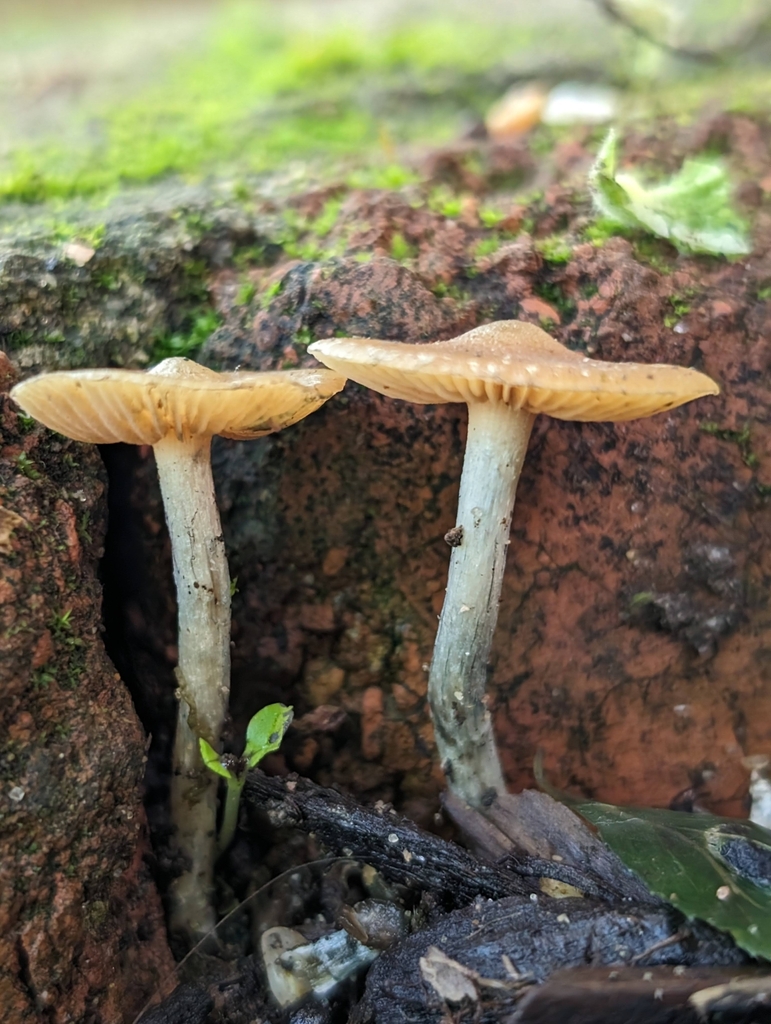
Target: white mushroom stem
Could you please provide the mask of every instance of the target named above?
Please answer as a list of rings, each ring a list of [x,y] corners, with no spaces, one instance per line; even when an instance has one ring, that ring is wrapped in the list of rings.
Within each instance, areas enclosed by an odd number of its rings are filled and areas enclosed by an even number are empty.
[[[172,433],[153,446],[171,542],[178,607],[178,660],[179,710],[175,742],[171,797],[172,819],[177,827],[177,845],[187,867],[173,885],[172,927],[193,936],[204,934],[215,925],[212,897],[213,875],[216,847],[217,776],[206,770],[199,752],[198,737],[203,737],[217,750],[230,694],[230,581],[220,519],[215,498],[210,459],[211,438],[205,436],[181,441]]]
[[[481,806],[494,794],[506,791],[486,698],[488,661],[497,618],[516,489],[535,416],[499,401],[469,403],[468,437],[460,486],[457,526],[462,528],[462,539],[452,550],[445,600],[441,614],[429,676],[428,693],[440,759],[450,788],[472,806]]]

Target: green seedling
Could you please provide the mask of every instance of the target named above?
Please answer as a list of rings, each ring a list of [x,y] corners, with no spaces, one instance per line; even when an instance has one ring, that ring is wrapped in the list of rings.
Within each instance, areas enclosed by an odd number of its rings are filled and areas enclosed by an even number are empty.
[[[293,708],[276,702],[265,707],[252,717],[247,728],[245,749],[241,756],[226,753],[219,755],[205,739],[199,737],[199,747],[203,761],[208,769],[226,780],[226,798],[222,821],[218,837],[218,852],[223,853],[232,841],[236,831],[241,793],[246,779],[247,770],[254,768],[268,754],[278,749],[293,718]]]
[[[686,160],[676,175],[655,184],[645,184],[636,175],[617,169],[616,135],[611,130],[601,147],[589,177],[596,210],[601,217],[622,227],[644,231],[668,240],[681,252],[701,252],[715,255],[738,256],[751,251],[745,220],[732,208],[731,187],[725,168],[719,161],[706,157]]]

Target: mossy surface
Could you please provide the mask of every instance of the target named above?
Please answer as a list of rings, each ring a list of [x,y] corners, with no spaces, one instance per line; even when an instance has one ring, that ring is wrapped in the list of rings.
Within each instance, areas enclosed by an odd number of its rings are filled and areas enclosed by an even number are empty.
[[[294,4],[228,4],[218,9],[199,36],[160,56],[152,73],[123,91],[87,90],[63,123],[27,131],[5,125],[0,144],[0,203],[55,203],[81,196],[97,201],[131,187],[178,176],[189,182],[226,176],[247,194],[252,177],[278,171],[283,184],[299,184],[308,173],[327,177],[333,172],[355,186],[399,187],[415,179],[414,150],[452,139],[479,121],[489,105],[513,82],[537,76],[546,81],[603,76],[624,88],[623,119],[692,113],[717,99],[731,110],[752,111],[764,107],[771,76],[759,56],[712,66],[680,60],[641,41],[591,8],[578,12],[551,2],[537,7],[513,3],[511,10],[482,5],[471,19],[454,4],[428,4],[417,12],[397,11],[383,0],[367,16],[325,3],[322,16],[308,17]],[[533,153],[545,157],[570,134],[565,128],[541,126],[533,136]],[[59,211],[48,219],[50,235],[68,233],[68,218]],[[0,87],[0,115],[11,102]],[[106,21],[104,46],[113,42]],[[11,44],[0,41],[0,59]]]
[[[68,138],[51,138],[12,148],[0,166],[0,198],[29,202],[100,194],[133,184],[152,182],[171,174],[198,177],[227,168],[237,173],[266,172],[294,161],[315,160],[327,166],[356,155],[360,180],[394,176],[394,147],[408,141],[434,142],[453,136],[462,118],[481,114],[496,94],[513,56],[536,45],[535,28],[479,22],[462,24],[444,17],[432,17],[381,33],[333,23],[324,31],[299,30],[262,6],[242,5],[225,9],[209,41],[169,66],[159,79],[129,99],[82,111]]]

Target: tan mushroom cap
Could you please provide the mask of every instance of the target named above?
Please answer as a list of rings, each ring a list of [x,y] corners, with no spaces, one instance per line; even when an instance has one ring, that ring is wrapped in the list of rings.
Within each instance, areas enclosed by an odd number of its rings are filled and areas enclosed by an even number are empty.
[[[534,414],[545,413],[560,419],[588,421],[619,421],[654,415],[702,396],[720,393],[714,380],[693,369],[661,364],[612,363],[591,359],[566,348],[537,326],[519,321],[502,321],[484,325],[451,340],[421,345],[361,338],[330,339],[315,342],[308,349],[319,361],[350,378],[382,394],[422,404],[457,402],[502,402]]]
[[[153,445],[172,432],[181,440],[196,436],[219,435],[233,439],[255,439],[288,426],[310,414],[344,386],[346,379],[328,370],[218,373],[188,359],[171,357],[149,371],[113,369],[90,369],[54,372],[33,377],[13,387],[11,395],[24,411],[57,432],[76,440],[93,443],[121,442]]]

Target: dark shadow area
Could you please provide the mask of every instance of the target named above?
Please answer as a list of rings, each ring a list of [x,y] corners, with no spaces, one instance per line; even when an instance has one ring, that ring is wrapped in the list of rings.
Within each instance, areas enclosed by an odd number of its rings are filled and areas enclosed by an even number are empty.
[[[156,880],[162,894],[167,887],[170,864],[167,847],[170,831],[168,804],[176,701],[173,668],[177,657],[170,626],[173,622],[174,608],[170,606],[171,594],[153,586],[149,568],[154,560],[163,558],[163,549],[167,542],[163,530],[152,536],[143,528],[142,501],[135,498],[148,475],[142,473],[142,450],[125,443],[99,446],[109,479],[107,498],[108,525],[100,574],[103,591],[104,644],[109,656],[131,695],[135,708],[148,737],[144,800],[156,859]]]

